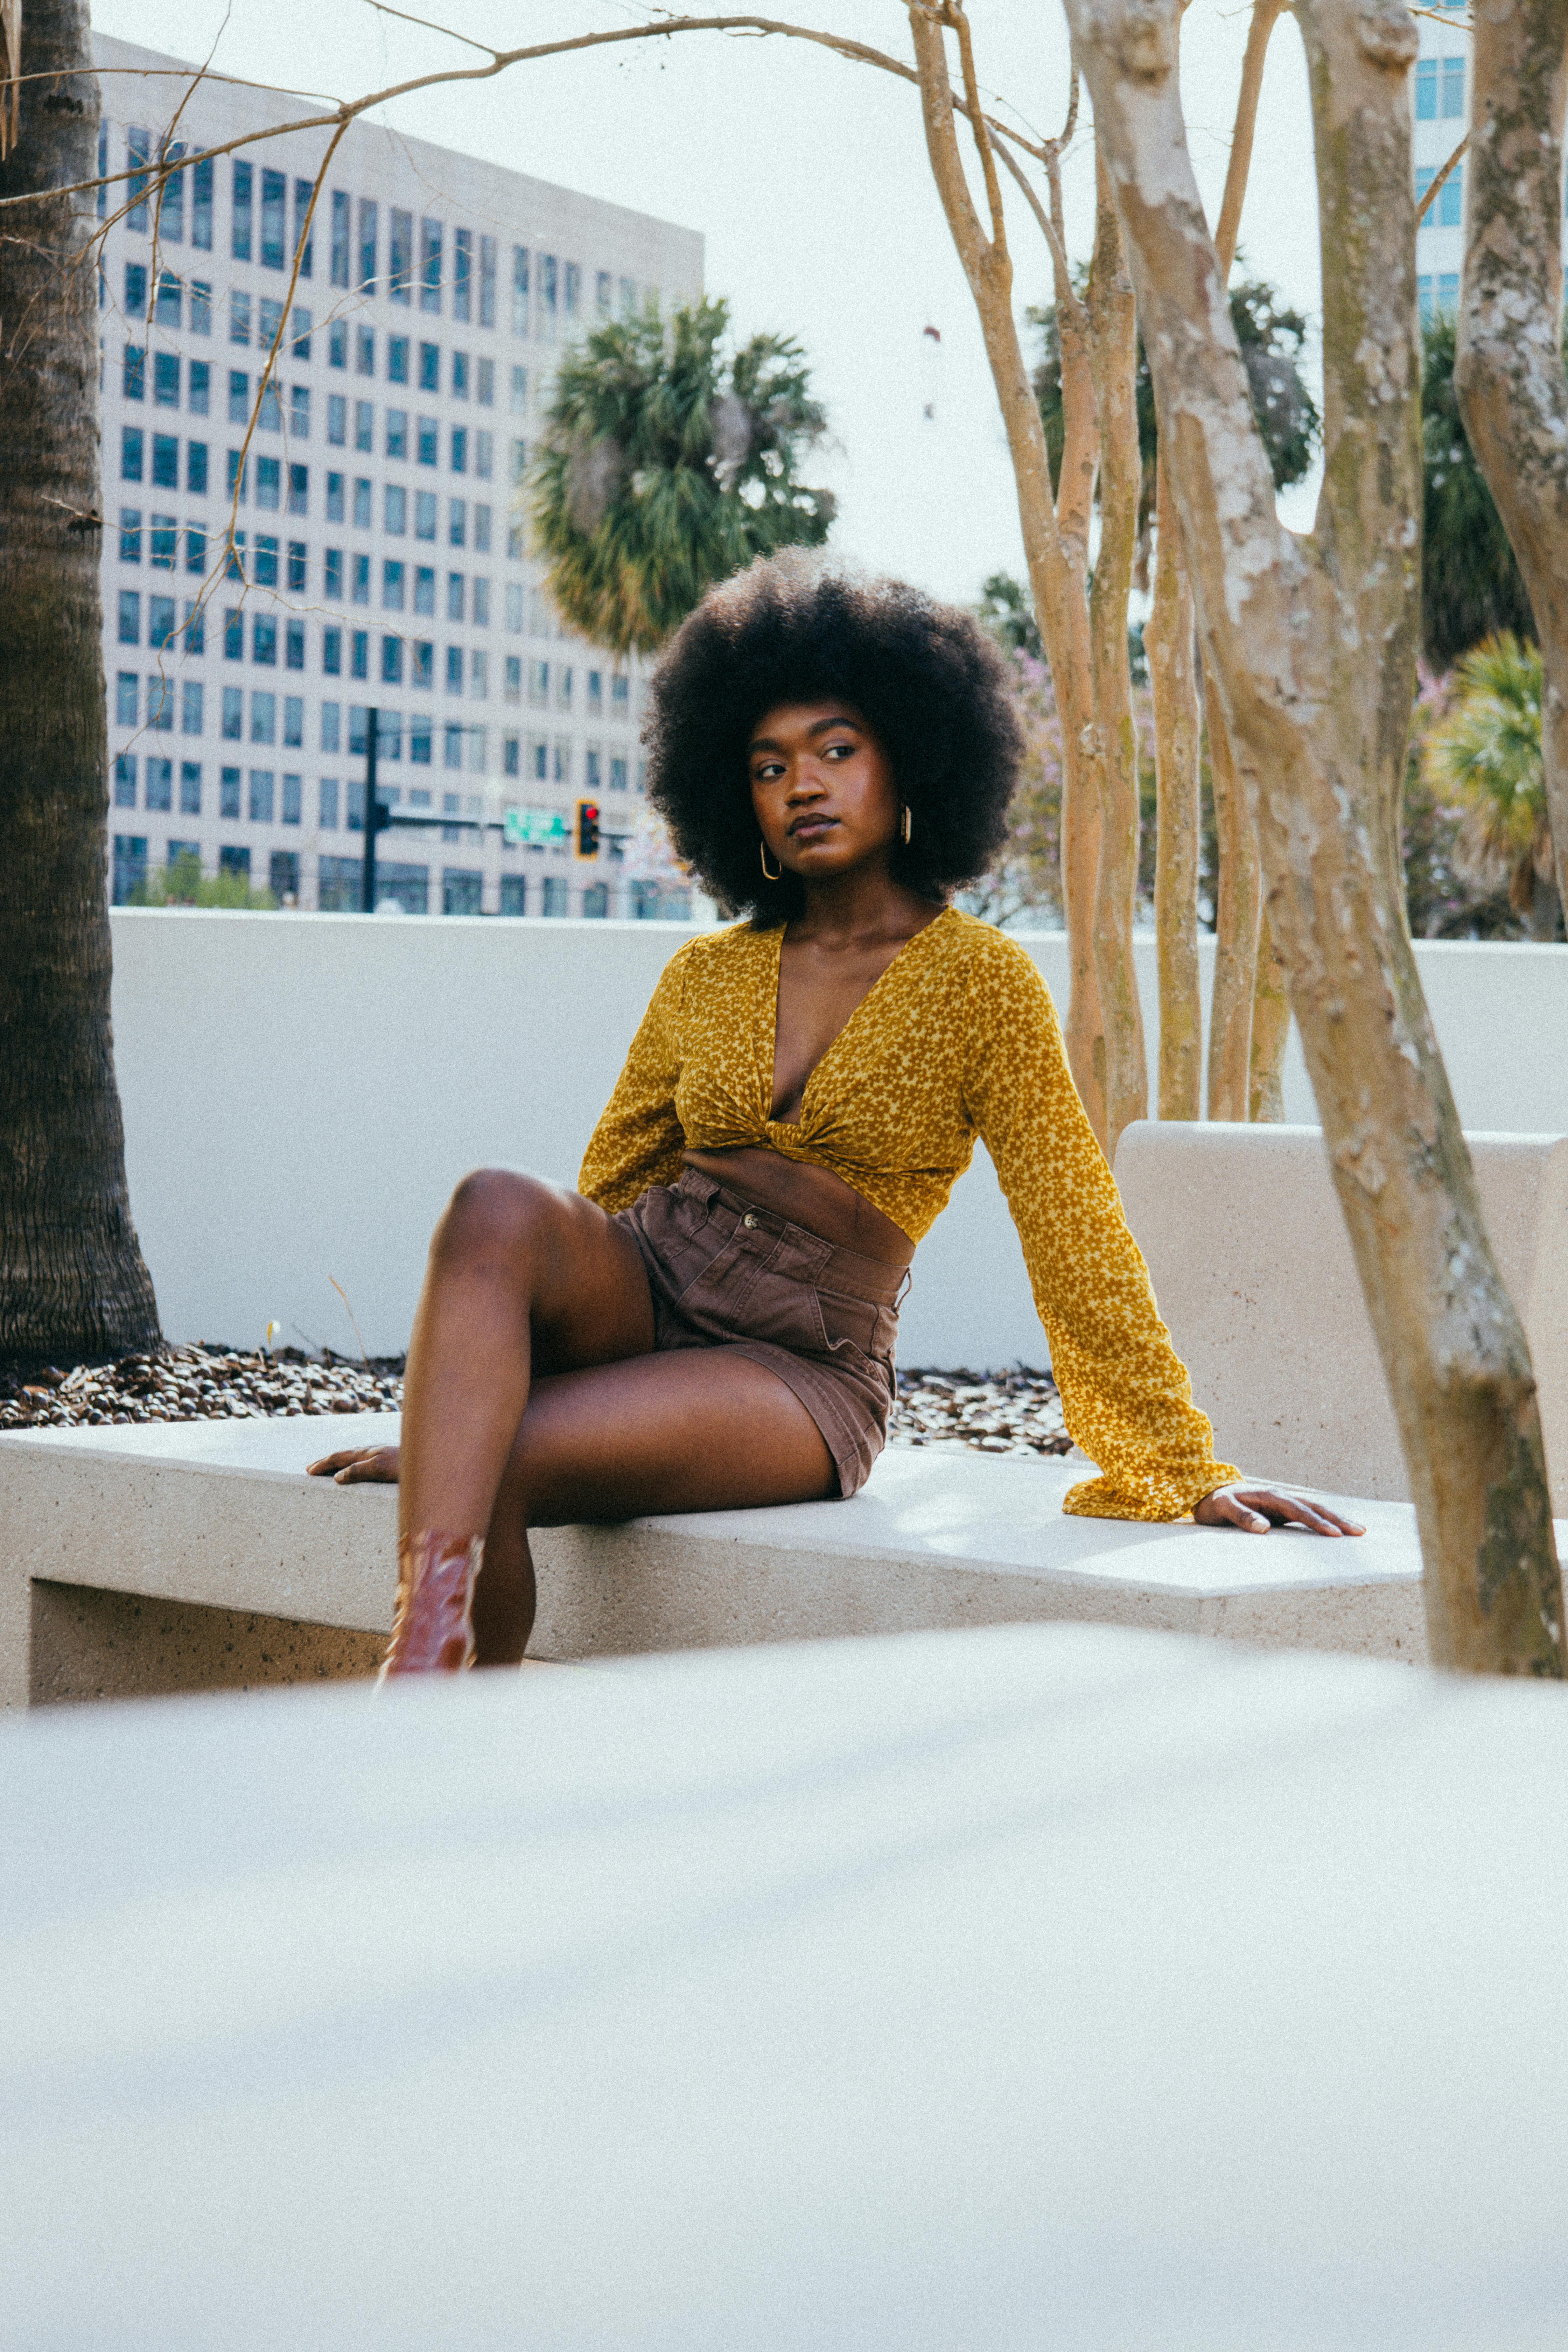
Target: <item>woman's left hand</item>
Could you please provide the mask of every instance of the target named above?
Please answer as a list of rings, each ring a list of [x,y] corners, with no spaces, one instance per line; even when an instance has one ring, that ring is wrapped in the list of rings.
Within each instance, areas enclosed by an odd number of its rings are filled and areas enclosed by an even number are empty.
[[[1247,1532],[1266,1533],[1273,1527],[1294,1523],[1323,1537],[1359,1536],[1365,1532],[1363,1526],[1345,1518],[1324,1504],[1311,1502],[1289,1491],[1238,1483],[1215,1489],[1194,1507],[1193,1517],[1198,1523],[1210,1526],[1232,1526]]]

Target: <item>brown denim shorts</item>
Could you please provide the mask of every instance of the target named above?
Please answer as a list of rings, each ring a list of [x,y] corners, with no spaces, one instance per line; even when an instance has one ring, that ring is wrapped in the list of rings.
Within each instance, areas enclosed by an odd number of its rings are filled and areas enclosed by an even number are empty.
[[[862,1485],[885,1442],[895,1381],[894,1357],[898,1304],[907,1274],[826,1241],[689,1169],[671,1186],[651,1188],[617,1217],[634,1237],[647,1266],[654,1305],[656,1349],[722,1346],[763,1365],[788,1385],[808,1411],[837,1464],[841,1495],[850,1496]]]

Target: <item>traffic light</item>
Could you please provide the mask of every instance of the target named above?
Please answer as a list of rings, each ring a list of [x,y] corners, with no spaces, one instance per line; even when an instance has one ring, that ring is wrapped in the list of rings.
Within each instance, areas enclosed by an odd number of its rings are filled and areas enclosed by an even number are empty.
[[[580,801],[577,804],[576,854],[581,859],[595,858],[599,850],[599,810],[596,802]]]

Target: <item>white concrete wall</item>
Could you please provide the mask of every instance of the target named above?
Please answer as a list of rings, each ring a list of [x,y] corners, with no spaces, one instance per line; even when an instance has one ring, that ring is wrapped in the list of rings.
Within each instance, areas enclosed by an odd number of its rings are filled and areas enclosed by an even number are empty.
[[[344,1352],[355,1343],[332,1279],[345,1289],[371,1353],[405,1346],[431,1227],[456,1179],[478,1163],[513,1163],[569,1184],[659,970],[688,932],[671,925],[238,914],[120,909],[113,914],[115,1035],[132,1206],[169,1338],[258,1344],[268,1320]],[[1474,1129],[1568,1133],[1568,947],[1420,944],[1417,953],[1464,1123]],[[984,1366],[1047,1360],[1016,1240],[984,1152],[921,1251],[903,1318],[903,1361]],[[1026,939],[1059,1004],[1065,1003],[1066,945],[1059,934]],[[1310,1124],[1316,1116],[1294,1038],[1285,1081],[1287,1118]],[[1146,1017],[1154,1021],[1153,941],[1138,949]]]

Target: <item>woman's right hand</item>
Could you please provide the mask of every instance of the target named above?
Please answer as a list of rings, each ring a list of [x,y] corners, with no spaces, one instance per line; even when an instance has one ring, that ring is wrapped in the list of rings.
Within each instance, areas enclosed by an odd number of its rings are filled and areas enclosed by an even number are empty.
[[[372,1483],[398,1483],[400,1448],[394,1446],[348,1448],[335,1452],[309,1464],[306,1474],[314,1476],[331,1475],[338,1484]]]

